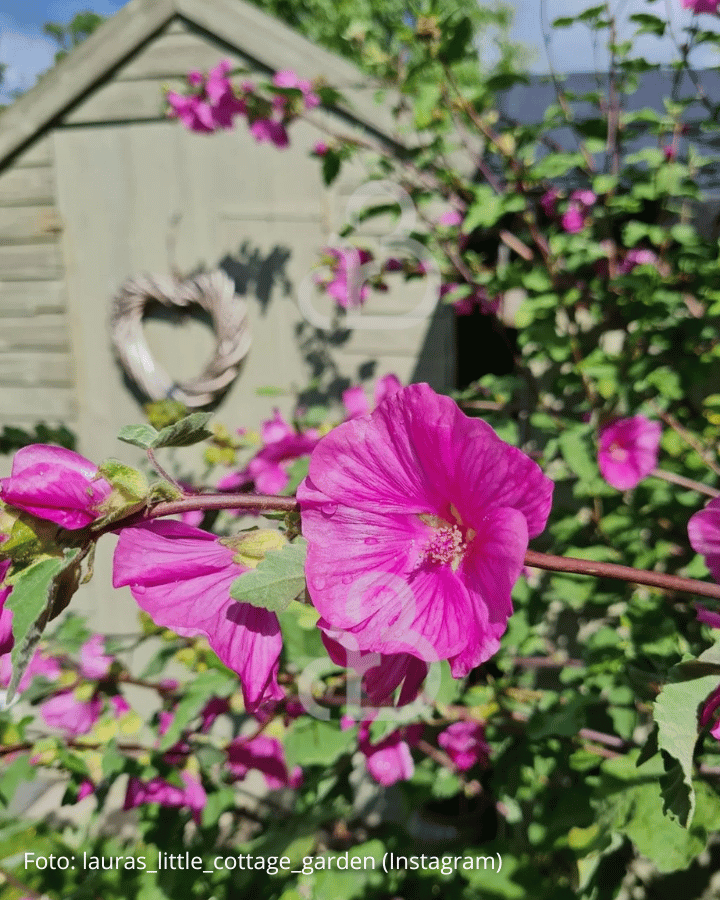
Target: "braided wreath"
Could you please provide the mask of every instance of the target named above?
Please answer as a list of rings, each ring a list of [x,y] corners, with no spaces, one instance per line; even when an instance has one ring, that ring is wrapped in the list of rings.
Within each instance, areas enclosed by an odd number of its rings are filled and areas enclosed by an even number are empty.
[[[233,282],[220,270],[181,282],[169,276],[140,276],[127,279],[119,288],[112,301],[110,328],[112,342],[119,361],[126,374],[151,400],[174,399],[191,408],[208,406],[216,401],[234,380],[249,349],[251,341],[247,319],[247,303],[235,294]],[[196,303],[211,315],[216,341],[215,353],[201,374],[193,379],[178,383],[153,359],[143,332],[142,321],[147,305],[157,301],[167,308],[186,308]]]

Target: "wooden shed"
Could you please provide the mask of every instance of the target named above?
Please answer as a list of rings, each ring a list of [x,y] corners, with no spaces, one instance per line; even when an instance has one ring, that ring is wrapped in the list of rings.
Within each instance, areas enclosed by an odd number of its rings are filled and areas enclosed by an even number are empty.
[[[336,386],[394,370],[403,381],[428,380],[439,388],[451,386],[453,374],[453,325],[448,307],[400,328],[355,329],[340,340],[327,341],[309,329],[298,307],[297,290],[344,219],[348,199],[363,181],[362,168],[348,168],[331,190],[324,187],[318,163],[309,153],[330,124],[380,142],[394,140],[392,116],[373,102],[373,90],[355,67],[320,48],[242,0],[133,0],[0,116],[0,425],[65,424],[78,435],[78,450],[96,461],[112,455],[136,464],[140,453],[115,439],[120,426],[143,420],[142,397],[132,390],[114,356],[109,331],[110,302],[121,284],[129,277],[225,269],[247,302],[252,344],[243,368],[218,407],[218,419],[229,426],[255,426],[270,413],[271,402],[257,390],[268,385],[303,388],[320,362],[336,374]],[[317,115],[317,124],[298,120],[292,128],[290,148],[280,150],[256,142],[242,121],[234,131],[194,135],[166,118],[162,87],[183,88],[188,70],[208,70],[223,58],[259,77],[290,68],[306,79],[322,76],[345,93],[349,108]],[[175,377],[187,378],[199,372],[215,346],[211,330],[196,320],[175,324],[159,320],[146,323],[145,334],[156,359]],[[110,590],[110,546],[99,550],[94,581],[72,603],[91,612],[94,627],[108,632],[134,629],[134,603]],[[378,297],[367,311],[389,316],[413,308],[417,301],[402,290]],[[272,401],[288,412],[294,401],[290,395]]]
[[[252,345],[243,369],[224,399],[218,414],[225,422],[255,425],[268,411],[268,400],[257,396],[258,387],[300,387],[308,383],[313,361],[308,347],[296,338],[302,318],[297,305],[297,288],[343,220],[347,199],[362,181],[361,169],[348,170],[330,191],[323,186],[318,162],[308,155],[315,142],[326,137],[322,124],[358,131],[378,141],[393,140],[393,121],[387,110],[373,103],[373,90],[353,65],[321,49],[243,0],[133,0],[0,116],[0,425],[61,421],[77,432],[81,451],[94,458],[118,451],[114,439],[120,425],[141,419],[140,396],[132,393],[112,351],[108,325],[110,300],[125,279],[143,274],[168,275],[173,267],[186,272],[224,268],[248,302]],[[293,126],[290,147],[284,150],[257,144],[242,121],[234,131],[203,135],[191,134],[165,117],[162,87],[183,88],[187,70],[207,70],[224,57],[262,77],[288,68],[307,78],[323,76],[346,93],[349,109],[318,115],[318,127],[304,121]],[[429,319],[398,329],[357,329],[331,351],[340,381],[371,371],[370,360],[378,358],[377,374],[395,370],[403,380],[428,379],[440,388],[452,383],[451,328],[447,318],[429,328]],[[212,333],[193,321],[178,325],[152,321],[147,328],[149,346],[172,375],[186,378],[199,371],[213,348]],[[390,293],[371,311],[390,314],[414,302]]]

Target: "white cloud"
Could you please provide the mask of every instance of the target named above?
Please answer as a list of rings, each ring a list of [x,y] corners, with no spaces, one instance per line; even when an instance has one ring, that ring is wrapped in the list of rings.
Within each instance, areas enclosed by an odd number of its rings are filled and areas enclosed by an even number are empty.
[[[47,69],[53,64],[56,47],[53,41],[41,35],[23,32],[13,23],[0,16],[0,62],[6,65],[2,87],[0,87],[0,103],[9,103],[14,91],[26,91],[34,85],[39,74]]]

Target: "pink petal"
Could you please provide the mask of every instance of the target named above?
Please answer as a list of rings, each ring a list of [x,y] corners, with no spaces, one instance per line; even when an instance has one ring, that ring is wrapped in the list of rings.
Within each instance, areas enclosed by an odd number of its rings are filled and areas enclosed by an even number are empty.
[[[276,680],[282,643],[277,617],[269,611],[234,601],[229,594],[232,583],[246,570],[234,562],[232,551],[218,542],[215,536],[178,522],[165,521],[125,529],[121,532],[115,552],[113,582],[115,587],[129,585],[137,602],[159,625],[169,628],[182,636],[204,636],[221,661],[240,675],[246,706],[251,711],[262,703],[283,696]]]

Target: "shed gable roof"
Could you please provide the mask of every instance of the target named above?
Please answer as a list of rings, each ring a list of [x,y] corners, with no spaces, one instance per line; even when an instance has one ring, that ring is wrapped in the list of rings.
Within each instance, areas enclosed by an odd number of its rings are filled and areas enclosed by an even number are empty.
[[[64,59],[40,82],[5,111],[0,118],[0,170],[6,167],[18,153],[25,149],[112,75],[125,62],[160,33],[177,16],[224,42],[269,71],[293,69],[304,77],[322,76],[330,83],[347,93],[352,104],[348,111],[350,118],[389,140],[395,140],[394,122],[388,110],[378,106],[357,90],[365,79],[360,70],[349,62],[317,46],[283,23],[242,0],[131,0],[128,4]]]

